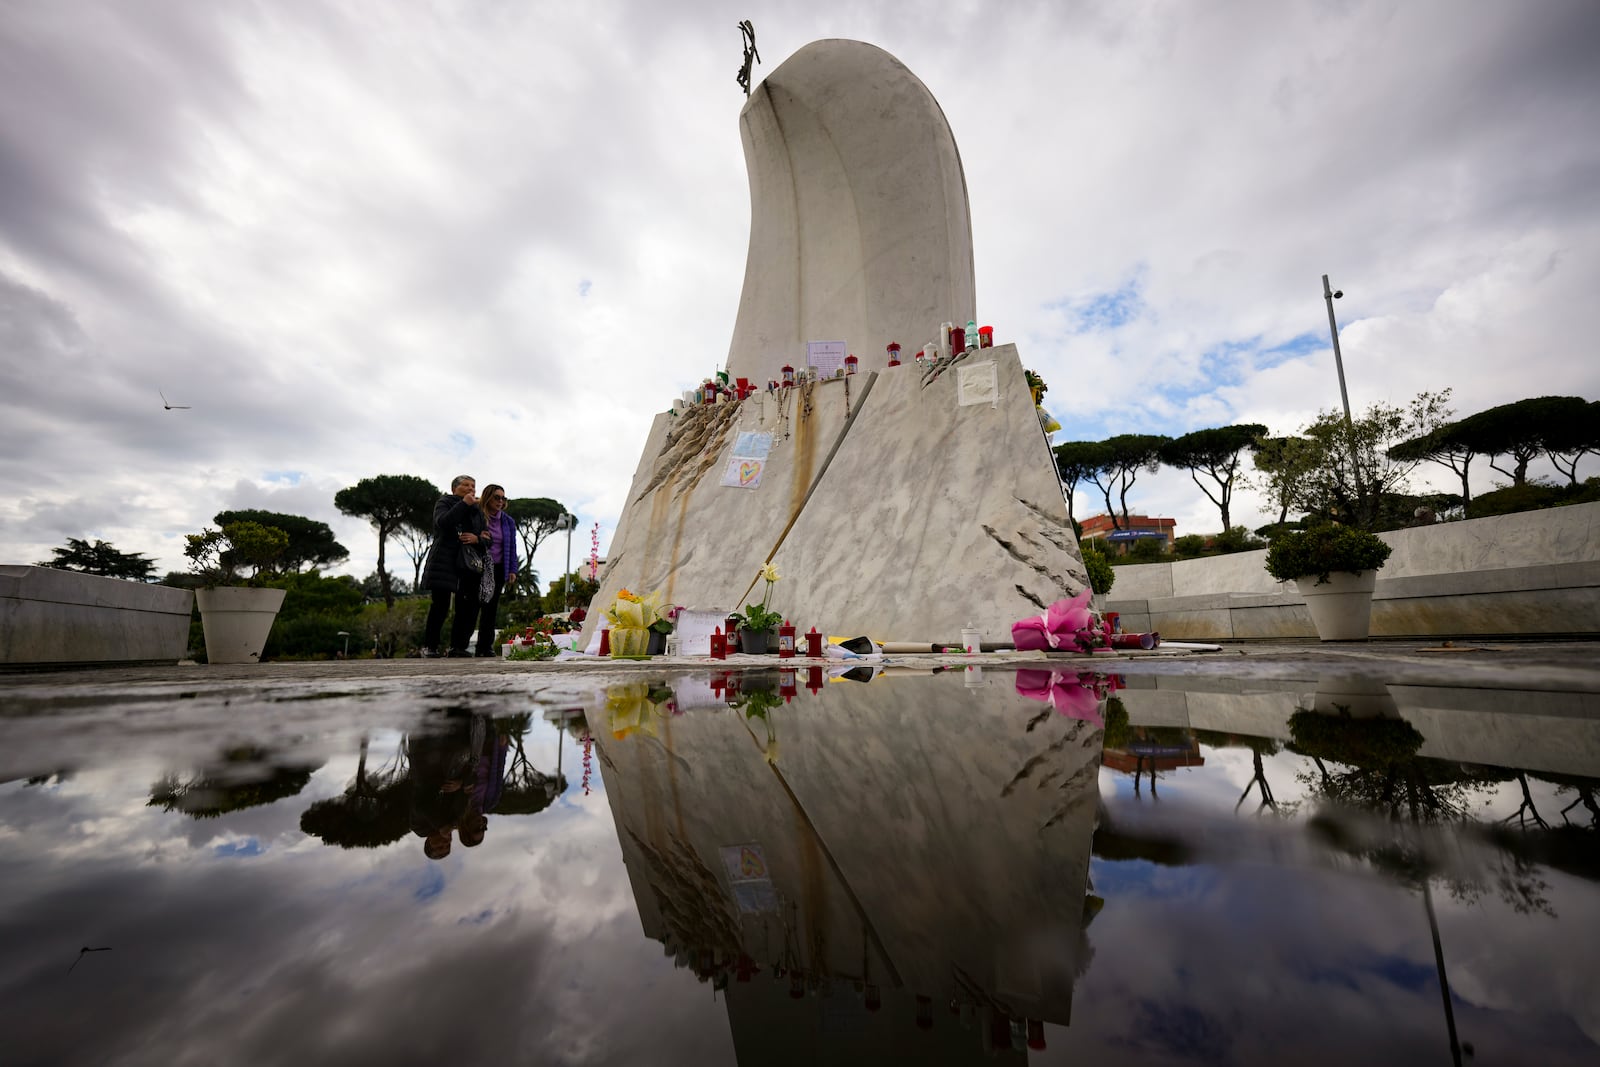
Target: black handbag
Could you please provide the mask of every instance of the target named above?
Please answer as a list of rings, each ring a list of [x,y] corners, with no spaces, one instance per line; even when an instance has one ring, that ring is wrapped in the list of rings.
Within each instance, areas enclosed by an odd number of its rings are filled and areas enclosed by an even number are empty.
[[[462,570],[480,575],[485,571],[488,559],[487,554],[479,544],[460,544],[460,564]]]

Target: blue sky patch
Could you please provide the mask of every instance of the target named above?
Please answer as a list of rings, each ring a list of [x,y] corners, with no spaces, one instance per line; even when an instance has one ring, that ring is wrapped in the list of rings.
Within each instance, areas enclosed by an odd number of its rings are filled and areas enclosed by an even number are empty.
[[[450,441],[458,456],[465,456],[473,450],[475,443],[473,436],[463,431],[455,431],[450,434]]]
[[[446,880],[438,863],[428,860],[428,866],[424,868],[422,877],[417,887],[413,892],[413,899],[419,902],[426,902],[440,895],[445,887]]]
[[[1091,861],[1091,880],[1097,894],[1109,900],[1119,896],[1138,896],[1167,899],[1190,899],[1218,882],[1215,870],[1203,865],[1168,867],[1144,860],[1109,860],[1093,857]]]
[[[1263,368],[1275,366],[1320,350],[1330,349],[1331,346],[1320,331],[1307,331],[1281,344],[1260,350],[1257,359],[1257,366]]]
[[[1085,300],[1075,301],[1067,306],[1070,330],[1075,333],[1086,333],[1116,329],[1135,319],[1145,308],[1141,293],[1141,281],[1136,277],[1117,289],[1089,297]]]
[[[258,838],[252,837],[240,841],[228,842],[215,846],[212,853],[220,857],[249,857],[261,855],[265,851]]]
[[[581,279],[578,285],[578,293],[581,298],[586,298],[591,291],[593,283],[590,279]]]
[[[1391,984],[1407,990],[1416,991],[1437,987],[1437,969],[1433,963],[1423,963],[1397,956],[1380,957],[1368,969]]]
[[[1218,387],[1239,384],[1243,379],[1244,356],[1255,350],[1259,342],[1259,337],[1241,341],[1227,341],[1219,343],[1201,355],[1200,364],[1203,381],[1193,388],[1166,391],[1168,395],[1187,397],[1208,393]]]
[[[287,485],[291,486],[298,485],[304,477],[304,472],[296,470],[269,470],[262,473],[262,479],[270,483]]]
[[[1133,271],[1132,277],[1116,289],[1077,297],[1069,297],[1047,303],[1045,309],[1062,312],[1066,319],[1066,332],[1078,334],[1115,330],[1138,318],[1147,308],[1142,295],[1143,268]]]

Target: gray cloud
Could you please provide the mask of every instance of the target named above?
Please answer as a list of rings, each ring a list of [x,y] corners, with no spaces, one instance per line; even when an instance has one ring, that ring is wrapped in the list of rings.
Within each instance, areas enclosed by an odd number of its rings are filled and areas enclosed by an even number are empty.
[[[0,508],[0,558],[33,561],[67,536],[95,534],[178,567],[177,539],[239,499],[331,520],[331,492],[380,471],[444,479],[464,467],[522,494],[555,496],[610,535],[651,416],[724,360],[744,268],[749,204],[737,127],[740,7],[719,1],[672,7],[615,0],[574,10],[516,5],[11,4],[0,27],[0,468],[11,491]],[[1589,343],[1600,324],[1588,295],[1600,273],[1600,148],[1586,132],[1600,92],[1590,57],[1600,15],[1582,0],[1521,6],[1309,1],[1188,9],[1128,4],[779,5],[756,21],[764,75],[811,38],[869,39],[901,57],[938,97],[961,147],[972,199],[980,317],[1048,379],[1064,438],[1257,420],[1286,433],[1338,399],[1325,344],[1283,359],[1262,352],[1325,331],[1318,276],[1327,271],[1348,294],[1339,309],[1354,404],[1453,385],[1462,413],[1532,393],[1600,394]],[[1131,320],[1082,332],[1059,308],[1117,288],[1138,276],[1143,306]],[[1210,509],[1182,476],[1155,477],[1138,504],[1205,531]],[[337,526],[357,575],[371,571],[376,545],[361,525]],[[307,472],[290,494],[268,472]],[[163,412],[156,389],[192,410]],[[559,571],[558,545],[540,569]]]

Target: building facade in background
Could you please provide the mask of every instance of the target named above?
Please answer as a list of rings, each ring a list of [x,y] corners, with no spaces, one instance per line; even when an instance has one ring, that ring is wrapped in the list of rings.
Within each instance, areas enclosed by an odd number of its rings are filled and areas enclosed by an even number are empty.
[[[1139,515],[1123,516],[1119,524],[1114,524],[1111,515],[1099,514],[1081,521],[1082,541],[1098,541],[1097,547],[1108,554],[1126,554],[1133,543],[1147,539],[1161,541],[1164,554],[1172,552],[1175,535],[1175,519]]]

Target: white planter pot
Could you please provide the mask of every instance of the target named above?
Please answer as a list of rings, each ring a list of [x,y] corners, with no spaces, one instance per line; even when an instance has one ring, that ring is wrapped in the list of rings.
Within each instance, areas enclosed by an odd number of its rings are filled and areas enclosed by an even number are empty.
[[[1315,576],[1296,579],[1297,588],[1305,600],[1320,641],[1365,640],[1369,636],[1372,600],[1377,571],[1369,570],[1353,574],[1348,572],[1332,572],[1327,583],[1319,584]]]
[[[196,601],[201,613],[208,663],[223,664],[258,662],[276,616],[281,607],[286,591],[281,589],[225,587],[195,590]]]

